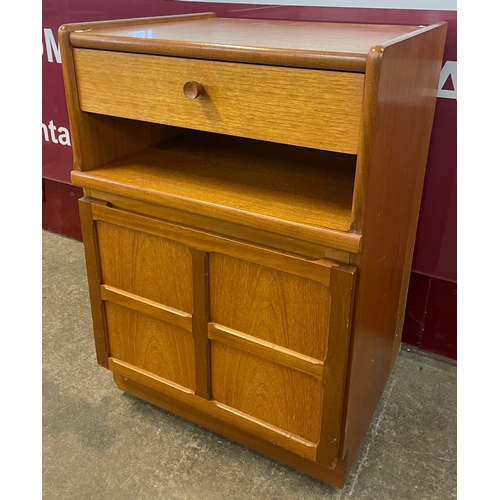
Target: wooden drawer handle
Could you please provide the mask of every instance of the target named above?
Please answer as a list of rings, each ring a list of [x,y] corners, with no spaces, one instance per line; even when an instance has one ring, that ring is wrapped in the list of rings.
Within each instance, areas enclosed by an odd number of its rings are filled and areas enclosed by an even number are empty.
[[[189,99],[195,99],[197,98],[204,93],[204,89],[203,85],[195,81],[189,81],[184,84],[183,91],[185,96]]]

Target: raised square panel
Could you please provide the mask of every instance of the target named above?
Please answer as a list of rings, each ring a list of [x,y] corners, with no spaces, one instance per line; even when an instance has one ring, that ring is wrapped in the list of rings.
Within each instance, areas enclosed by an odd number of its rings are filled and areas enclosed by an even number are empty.
[[[96,221],[103,284],[108,285],[191,314],[193,308],[192,289],[192,274],[191,255],[187,246],[159,237],[101,221]]]
[[[218,342],[212,341],[212,391],[213,399],[252,417],[315,443],[319,440],[323,391],[322,383],[313,377],[242,351],[228,347]]]
[[[184,329],[108,301],[106,305],[106,314],[110,356],[192,390],[195,389],[194,341],[191,333]]]
[[[330,305],[330,294],[328,288],[318,282],[220,254],[210,254],[210,318],[212,322],[219,324],[316,359],[323,360],[326,354],[328,333]]]

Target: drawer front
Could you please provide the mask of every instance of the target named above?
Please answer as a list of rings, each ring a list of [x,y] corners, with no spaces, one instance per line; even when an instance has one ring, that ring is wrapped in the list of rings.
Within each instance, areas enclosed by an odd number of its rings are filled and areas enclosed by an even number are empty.
[[[82,110],[92,112],[206,131],[353,154],[357,153],[364,79],[364,74],[255,65],[81,49],[74,49],[80,106]],[[203,86],[204,92],[195,99],[188,99],[183,93],[184,84],[194,80]]]

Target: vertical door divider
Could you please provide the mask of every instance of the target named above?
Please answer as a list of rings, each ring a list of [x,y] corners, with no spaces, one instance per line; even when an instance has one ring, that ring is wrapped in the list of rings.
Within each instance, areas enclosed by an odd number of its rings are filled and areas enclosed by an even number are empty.
[[[195,359],[195,377],[196,385],[195,394],[206,399],[211,399],[211,391],[210,342],[208,336],[209,304],[209,253],[194,248],[190,248],[192,257],[193,281],[193,305],[192,330],[194,339]]]
[[[318,444],[316,461],[321,464],[332,468],[336,465],[341,437],[341,423],[350,336],[355,286],[355,268],[345,267],[331,270],[330,287],[331,302],[330,307],[329,331],[327,353],[324,363],[323,378],[324,395],[320,439]]]

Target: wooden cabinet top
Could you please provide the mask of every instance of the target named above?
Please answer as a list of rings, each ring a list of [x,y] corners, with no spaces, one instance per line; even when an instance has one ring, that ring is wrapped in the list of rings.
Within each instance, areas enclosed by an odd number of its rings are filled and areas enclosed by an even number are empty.
[[[279,65],[365,72],[367,56],[374,47],[383,47],[426,30],[424,26],[405,26],[271,20],[216,18],[214,13],[97,22],[67,25],[61,28],[71,30],[70,41],[74,47],[103,49],[130,52],[246,62],[255,62]]]
[[[209,217],[345,252],[360,254],[368,201],[398,199],[413,200],[414,186],[408,175],[410,163],[419,162],[414,172],[424,172],[446,31],[446,22],[428,26],[405,26],[218,18],[212,13],[67,24],[59,30],[69,104],[75,161],[72,181],[85,188],[101,189],[144,202],[156,196],[156,203],[204,217]],[[222,146],[216,150],[212,134],[204,146],[188,134],[189,129],[221,135]],[[194,84],[203,90],[194,99],[186,94],[186,85]],[[172,136],[178,132],[190,136],[185,144],[173,144]],[[244,153],[249,140],[272,144],[270,153],[256,142]],[[187,163],[199,173],[190,180],[183,165]],[[259,173],[253,168],[255,154],[261,154]],[[321,150],[321,160],[313,162],[311,150]],[[231,180],[235,166],[248,177],[238,173],[236,185]],[[237,148],[228,137],[246,139]],[[219,196],[222,179],[226,180],[225,197]],[[169,141],[169,146],[157,147],[162,140]],[[369,209],[375,220],[380,211]],[[128,141],[113,136],[119,131]],[[207,169],[207,158],[212,158],[212,166]],[[284,151],[293,161],[282,159]],[[344,162],[339,154],[350,155]],[[292,182],[291,170],[298,174]]]

